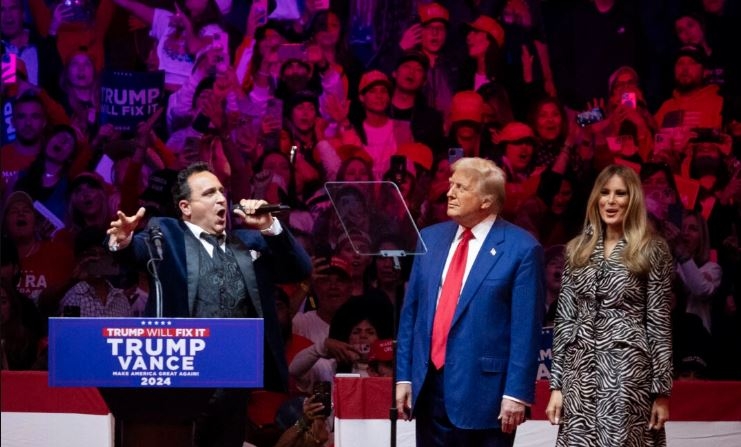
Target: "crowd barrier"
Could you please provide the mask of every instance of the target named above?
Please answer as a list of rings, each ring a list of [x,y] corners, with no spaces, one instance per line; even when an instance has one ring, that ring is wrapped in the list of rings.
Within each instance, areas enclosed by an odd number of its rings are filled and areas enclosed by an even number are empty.
[[[96,388],[49,388],[47,373],[28,371],[2,371],[0,402],[2,422],[0,442],[4,447],[37,446],[74,447],[83,446],[112,447],[114,436],[114,418]],[[667,423],[668,443],[673,447],[736,447],[741,445],[741,382],[697,381],[676,381],[671,400],[671,421]],[[382,447],[389,444],[390,378],[358,378],[338,377],[335,382],[335,447]],[[545,421],[544,411],[549,392],[547,381],[537,383],[536,400],[532,410],[533,418],[519,427],[515,444],[516,447],[553,446],[557,429]],[[397,447],[414,447],[415,422],[397,421]]]
[[[678,381],[674,383],[670,405],[670,421],[666,425],[668,444],[672,447],[741,447],[741,382],[697,381]],[[390,378],[359,378],[337,377],[335,381],[335,447],[381,447],[390,445],[389,423],[390,393]],[[554,446],[558,429],[545,420],[545,409],[549,396],[548,381],[538,381],[536,391],[536,401],[532,409],[532,419],[521,425],[518,429],[515,443],[516,447]],[[415,443],[415,422],[401,421],[397,421],[397,447],[413,447]]]
[[[0,443],[3,447],[40,446],[69,447],[91,446],[100,447],[114,447],[114,418],[105,402],[96,388],[77,387],[71,388],[49,388],[48,383],[48,376],[47,372],[27,371],[2,371],[0,401],[2,424],[0,431]]]

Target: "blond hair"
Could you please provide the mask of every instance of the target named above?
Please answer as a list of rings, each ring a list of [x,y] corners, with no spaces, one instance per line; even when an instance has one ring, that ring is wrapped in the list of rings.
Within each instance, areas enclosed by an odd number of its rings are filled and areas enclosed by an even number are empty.
[[[625,183],[628,195],[628,203],[622,224],[623,236],[626,241],[626,246],[622,254],[623,262],[631,273],[642,276],[650,270],[650,255],[655,245],[651,243],[653,236],[647,223],[647,216],[644,196],[639,177],[631,168],[619,165],[610,165],[601,172],[596,179],[588,201],[583,233],[570,241],[567,247],[567,259],[571,266],[578,268],[586,266],[598,242],[603,237],[604,227],[599,210],[599,200],[601,196],[601,191],[609,180],[614,176],[618,176]]]
[[[506,176],[503,170],[496,165],[493,161],[477,157],[464,157],[455,162],[451,167],[451,173],[458,171],[465,171],[474,173],[473,179],[475,180],[478,191],[485,196],[490,196],[495,207],[494,211],[497,212],[502,208],[505,198],[505,188]]]
[[[708,262],[710,258],[710,251],[711,247],[710,242],[709,230],[707,222],[700,212],[694,211],[685,211],[683,219],[694,218],[696,219],[699,232],[699,242],[695,253],[692,253],[692,256],[698,266],[701,266]]]

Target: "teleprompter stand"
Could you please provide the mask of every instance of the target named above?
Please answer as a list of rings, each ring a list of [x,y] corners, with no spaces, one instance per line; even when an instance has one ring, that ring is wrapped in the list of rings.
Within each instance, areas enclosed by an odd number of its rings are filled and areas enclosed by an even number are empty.
[[[401,271],[400,258],[425,254],[427,250],[409,210],[399,189],[394,182],[327,182],[325,186],[336,215],[356,254],[370,256],[393,258],[394,268]],[[397,440],[397,428],[398,412],[395,400],[397,343],[396,337],[398,316],[400,312],[402,296],[391,297],[394,311],[393,320],[393,360],[389,415],[390,427],[390,446],[395,447]],[[362,240],[371,241],[368,246],[357,242]]]

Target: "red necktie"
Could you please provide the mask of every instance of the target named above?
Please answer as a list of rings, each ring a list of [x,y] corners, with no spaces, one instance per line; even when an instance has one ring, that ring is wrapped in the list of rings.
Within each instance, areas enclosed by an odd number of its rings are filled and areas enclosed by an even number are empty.
[[[431,359],[436,368],[440,369],[445,363],[446,347],[449,331],[461,290],[467,261],[469,241],[474,238],[470,229],[465,229],[462,234],[447,270],[438,302],[433,324],[431,350]]]

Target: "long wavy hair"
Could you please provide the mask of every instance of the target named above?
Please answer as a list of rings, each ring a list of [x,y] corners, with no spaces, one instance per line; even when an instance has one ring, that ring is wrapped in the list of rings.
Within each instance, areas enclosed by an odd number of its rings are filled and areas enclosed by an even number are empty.
[[[33,197],[37,197],[41,190],[44,189],[43,183],[43,179],[45,171],[45,164],[48,157],[47,150],[51,139],[55,136],[61,133],[66,133],[72,137],[73,141],[73,150],[69,157],[64,161],[62,175],[64,176],[68,175],[69,170],[79,151],[77,134],[71,126],[63,124],[58,124],[48,131],[45,136],[43,144],[43,149],[34,161],[29,166],[26,172],[26,176],[18,181],[16,189],[25,191]]]
[[[601,195],[601,191],[607,182],[614,176],[618,176],[624,181],[628,194],[628,203],[622,225],[623,235],[626,242],[626,247],[622,254],[623,262],[631,273],[641,276],[645,275],[650,269],[650,256],[652,248],[652,234],[647,222],[647,215],[644,196],[638,175],[630,168],[619,165],[609,165],[599,174],[595,182],[587,203],[587,210],[582,234],[571,240],[567,247],[567,260],[574,267],[584,267],[590,262],[590,258],[599,240],[603,237],[605,230],[599,211],[599,202]]]
[[[694,210],[690,211],[686,211],[684,215],[684,219],[692,218],[696,219],[699,231],[699,241],[698,246],[692,256],[697,265],[701,267],[710,260],[711,243],[710,239],[709,230],[707,222],[700,212]]]
[[[486,77],[491,81],[499,78],[502,61],[502,51],[497,42],[490,34],[486,33],[486,37],[489,43],[484,56],[486,72]],[[476,59],[471,57],[466,52],[466,58],[461,70],[462,76],[463,89],[473,89],[475,82],[475,75],[477,71],[477,63]]]
[[[74,54],[64,66],[60,75],[59,80],[61,89],[65,94],[68,107],[67,114],[78,114],[87,120],[87,113],[89,106],[99,111],[100,105],[100,72],[95,67],[95,61],[86,47],[80,47],[79,51]],[[71,81],[70,71],[72,64],[72,59],[78,55],[86,56],[93,68],[93,83],[87,88],[91,93],[92,105],[88,104],[77,96]]]

